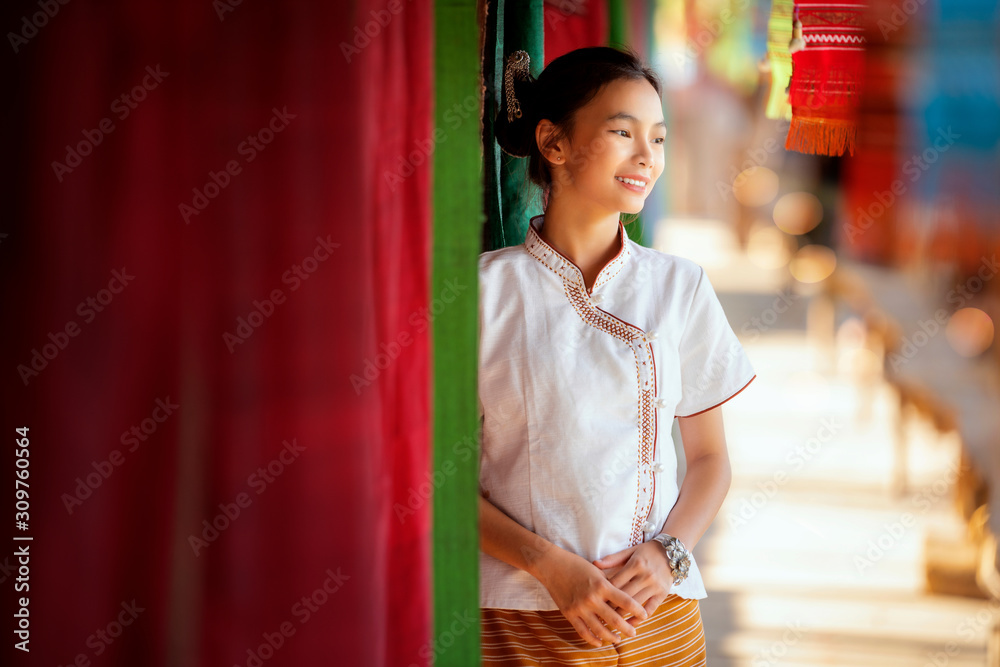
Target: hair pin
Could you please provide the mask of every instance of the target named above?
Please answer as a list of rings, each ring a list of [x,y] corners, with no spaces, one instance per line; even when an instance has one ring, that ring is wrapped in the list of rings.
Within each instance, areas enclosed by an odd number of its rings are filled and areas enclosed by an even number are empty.
[[[522,112],[514,91],[514,77],[525,81],[529,80],[529,68],[530,58],[527,52],[519,49],[508,56],[504,76],[504,82],[506,89],[506,98],[508,122],[513,122],[514,118],[522,118]]]

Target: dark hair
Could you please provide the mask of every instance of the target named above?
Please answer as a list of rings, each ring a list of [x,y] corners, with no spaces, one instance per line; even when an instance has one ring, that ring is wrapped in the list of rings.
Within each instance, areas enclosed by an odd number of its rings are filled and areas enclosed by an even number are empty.
[[[551,143],[572,134],[576,111],[591,101],[607,84],[621,79],[638,80],[645,79],[653,86],[658,95],[662,95],[659,77],[651,67],[646,66],[636,52],[627,47],[623,50],[611,47],[599,46],[576,49],[556,58],[546,66],[537,79],[529,75],[527,80],[514,78],[514,91],[522,113],[521,117],[508,122],[506,100],[506,83],[502,83],[502,89],[499,97],[500,109],[494,124],[496,140],[502,149],[514,157],[529,157],[528,178],[543,189],[551,186],[552,180],[548,165],[542,156],[535,138],[535,132],[538,122],[543,119],[549,119],[557,128],[549,138]]]

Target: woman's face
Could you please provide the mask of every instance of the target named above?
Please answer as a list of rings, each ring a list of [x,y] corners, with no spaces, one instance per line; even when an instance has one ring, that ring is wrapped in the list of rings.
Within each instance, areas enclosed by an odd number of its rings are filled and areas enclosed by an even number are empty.
[[[664,167],[664,146],[666,130],[659,97],[649,81],[643,80],[617,80],[605,86],[594,99],[576,113],[572,137],[558,143],[560,151],[545,154],[554,162],[552,196],[562,196],[571,192],[573,197],[590,200],[596,209],[614,213],[638,213]],[[623,182],[624,177],[638,182],[631,184]]]

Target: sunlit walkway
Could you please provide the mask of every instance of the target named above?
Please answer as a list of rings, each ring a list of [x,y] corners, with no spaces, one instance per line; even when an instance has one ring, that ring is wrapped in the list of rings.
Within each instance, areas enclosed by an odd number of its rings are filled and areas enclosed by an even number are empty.
[[[701,221],[675,224],[657,240],[657,247],[698,260],[706,269],[759,375],[752,385],[723,409],[735,481],[716,522],[695,549],[710,594],[702,603],[711,667],[780,665],[923,666],[985,665],[987,636],[994,618],[989,601],[924,594],[923,544],[928,530],[961,530],[950,497],[958,444],[918,429],[911,435],[909,493],[894,499],[891,492],[895,398],[890,387],[877,382],[867,390],[851,374],[852,349],[848,337],[841,337],[839,347],[810,343],[805,329],[808,298],[781,298],[782,288],[738,251],[719,252],[720,227]],[[838,307],[836,321],[840,325],[850,313]],[[713,256],[698,255],[698,248],[712,247]]]

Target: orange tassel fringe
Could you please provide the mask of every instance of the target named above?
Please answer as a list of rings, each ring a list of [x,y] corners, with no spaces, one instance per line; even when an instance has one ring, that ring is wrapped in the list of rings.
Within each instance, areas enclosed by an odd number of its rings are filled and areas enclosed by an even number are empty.
[[[850,121],[834,121],[827,119],[793,116],[786,139],[785,145],[786,149],[808,154],[818,154],[836,156],[843,155],[847,150],[853,157],[855,146],[857,125]]]

